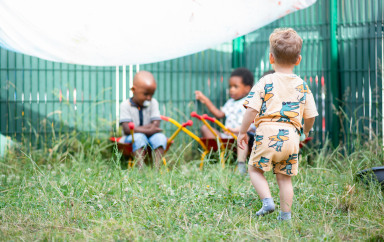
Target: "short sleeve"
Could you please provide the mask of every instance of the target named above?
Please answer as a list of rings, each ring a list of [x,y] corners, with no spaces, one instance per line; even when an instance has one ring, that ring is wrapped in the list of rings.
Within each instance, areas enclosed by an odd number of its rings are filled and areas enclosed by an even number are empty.
[[[317,108],[315,103],[314,98],[312,93],[309,93],[308,95],[307,93],[305,105],[304,107],[303,118],[306,119],[318,116]]]
[[[260,111],[262,104],[264,96],[264,81],[260,80],[251,90],[247,97],[246,98],[243,104],[244,107],[246,108],[250,107],[250,108],[254,109],[260,113]]]
[[[226,117],[229,110],[229,107],[231,104],[232,99],[230,99],[226,101],[223,107],[221,107],[221,111],[225,113]]]
[[[160,115],[159,105],[157,100],[153,98],[152,97],[151,108],[150,121],[161,120]]]
[[[133,119],[130,113],[130,104],[126,101],[125,101],[120,104],[120,118],[119,123],[121,124],[125,122],[132,122],[133,120]]]

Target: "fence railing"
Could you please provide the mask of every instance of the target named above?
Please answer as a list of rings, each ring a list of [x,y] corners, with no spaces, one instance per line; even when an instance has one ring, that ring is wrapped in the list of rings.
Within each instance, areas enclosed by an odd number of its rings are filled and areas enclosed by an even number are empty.
[[[152,71],[158,83],[158,89],[155,94],[160,103],[161,113],[182,121],[188,120],[190,111],[207,112],[207,109],[195,101],[194,90],[201,90],[213,100],[215,105],[222,106],[227,99],[227,80],[234,67],[242,65],[250,69],[255,75],[256,80],[266,71],[272,68],[268,61],[268,38],[273,29],[279,27],[292,27],[301,35],[304,41],[302,52],[303,60],[294,71],[308,82],[315,97],[319,113],[314,129],[316,142],[323,143],[331,134],[337,134],[343,142],[350,142],[357,134],[371,138],[383,135],[383,65],[384,19],[383,2],[378,0],[356,1],[358,0],[318,0],[313,6],[289,15],[243,37],[241,41],[228,42],[216,47],[199,53],[168,61],[124,68],[108,67],[94,67],[51,62],[9,51],[0,48],[0,134],[19,141],[37,144],[48,141],[51,134],[58,134],[76,130],[107,135],[115,129],[116,115],[116,99],[121,102],[124,96],[129,97],[129,83],[122,84],[125,73],[127,83],[138,69]],[[332,66],[331,45],[331,10],[336,10],[337,67]],[[337,69],[338,80],[332,80],[332,69]],[[162,124],[168,133],[175,128],[166,124]],[[243,44],[242,53],[236,53],[239,44]],[[333,91],[335,82],[340,86],[337,92]],[[192,130],[197,133],[198,129],[196,124]],[[335,130],[337,122],[342,129]],[[336,8],[330,4],[336,1]]]

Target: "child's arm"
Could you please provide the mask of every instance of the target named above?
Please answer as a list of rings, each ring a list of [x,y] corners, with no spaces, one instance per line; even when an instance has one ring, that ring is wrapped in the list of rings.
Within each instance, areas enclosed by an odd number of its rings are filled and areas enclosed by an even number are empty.
[[[228,130],[235,134],[238,134],[240,130],[241,126],[239,126],[235,128],[231,128],[227,127]],[[254,128],[253,130],[251,126],[250,126],[247,131],[248,132],[253,132],[254,130]]]
[[[160,125],[160,120],[156,120],[154,121],[153,121],[149,124],[141,126],[136,126],[134,131],[136,132],[134,133],[142,133],[148,135],[150,135],[164,131],[159,127]],[[122,123],[124,133],[127,135],[131,134],[130,133],[130,130],[127,122],[123,122],[125,123]]]
[[[304,119],[304,123],[303,130],[306,137],[306,139],[309,135],[309,132],[313,126],[315,121],[315,117],[310,118]]]
[[[235,128],[226,127],[229,131],[235,134],[239,133],[240,129],[240,126],[239,126]]]
[[[256,116],[258,113],[258,111],[250,107],[248,107],[244,115],[237,140],[238,147],[242,149],[243,149],[246,147],[244,146],[248,144],[247,132],[249,127],[254,120]]]
[[[202,104],[206,105],[206,106],[211,113],[218,119],[223,118],[225,117],[225,113],[219,109],[213,104],[209,98],[204,95],[201,91],[195,91],[195,96],[197,101],[198,99]]]

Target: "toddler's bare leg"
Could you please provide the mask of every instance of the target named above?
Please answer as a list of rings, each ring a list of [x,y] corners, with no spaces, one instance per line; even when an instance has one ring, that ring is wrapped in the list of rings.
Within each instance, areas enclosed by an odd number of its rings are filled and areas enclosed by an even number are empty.
[[[135,160],[136,158],[136,163],[139,169],[142,168],[142,167],[144,163],[145,153],[145,149],[143,148],[141,148],[139,149],[132,153],[134,153]]]
[[[272,212],[275,210],[275,205],[272,197],[271,194],[268,183],[263,174],[264,172],[261,170],[252,166],[249,166],[249,172],[251,181],[255,189],[263,203],[263,204],[262,208],[258,211],[256,213],[257,216],[262,216]]]
[[[161,165],[162,155],[163,157],[164,151],[163,147],[160,146],[160,147],[156,149],[152,152],[154,152],[154,160],[155,164],[154,164],[157,169],[159,169]]]
[[[211,132],[207,126],[203,125],[200,129],[202,137],[206,138],[210,138],[214,139],[215,137],[215,135]],[[213,129],[216,134],[219,135],[220,135],[220,132],[218,130],[214,129]]]
[[[245,149],[239,149],[241,148],[237,147],[237,160],[239,161],[243,161],[244,163],[247,159],[248,153],[249,148],[247,144],[245,147]]]
[[[269,198],[271,197],[271,194],[268,183],[264,175],[262,174],[265,173],[261,170],[250,165],[248,166],[248,170],[250,177],[251,181],[254,187],[260,198],[260,199]]]
[[[294,194],[293,189],[291,178],[292,177],[282,174],[276,174],[277,182],[279,187],[280,193],[280,204],[282,212],[291,212],[291,208]]]
[[[248,152],[248,146],[245,146],[245,149],[239,149],[241,148],[237,147],[237,164],[238,172],[243,175],[246,175],[247,170],[246,169],[246,163]]]

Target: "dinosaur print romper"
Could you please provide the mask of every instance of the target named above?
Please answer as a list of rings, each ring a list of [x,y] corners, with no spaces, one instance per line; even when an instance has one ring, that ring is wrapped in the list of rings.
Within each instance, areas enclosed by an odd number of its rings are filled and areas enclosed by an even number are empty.
[[[276,72],[265,76],[252,88],[244,103],[244,108],[252,108],[259,111],[254,121],[256,128],[255,141],[251,153],[249,164],[264,171],[269,171],[273,168],[273,173],[279,173],[291,176],[297,175],[298,169],[298,155],[299,151],[300,135],[302,131],[302,119],[312,118],[318,116],[314,98],[306,82],[294,74],[285,74]]]

